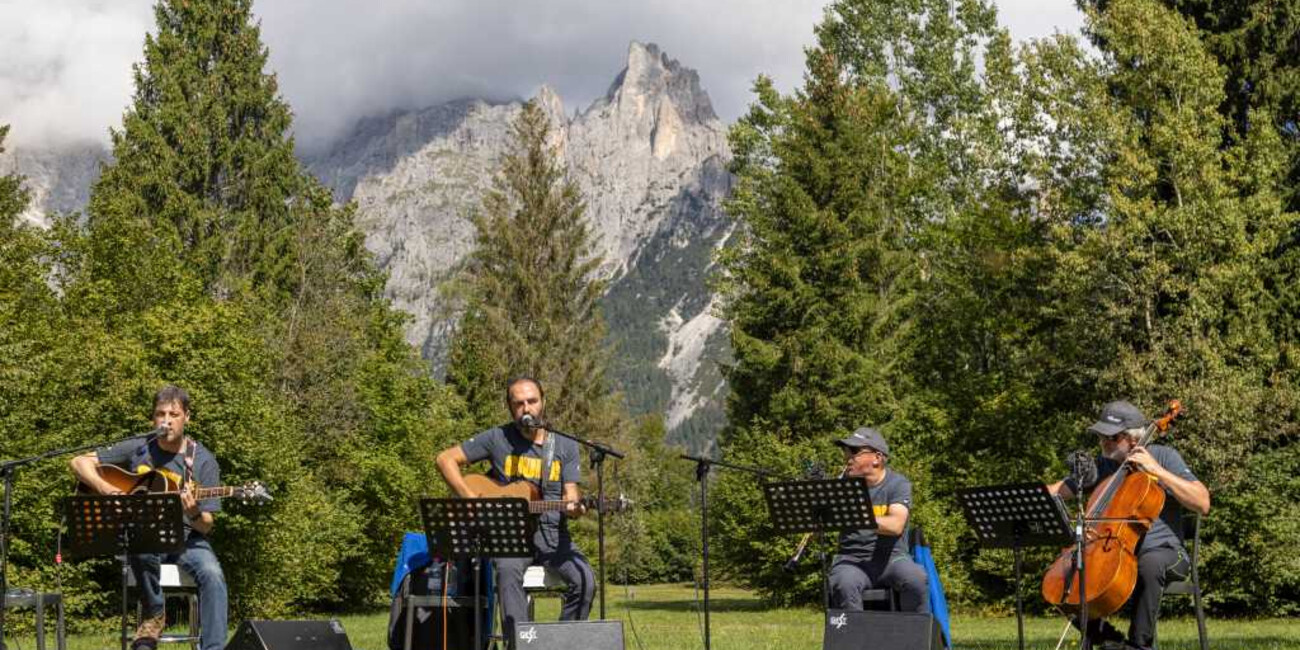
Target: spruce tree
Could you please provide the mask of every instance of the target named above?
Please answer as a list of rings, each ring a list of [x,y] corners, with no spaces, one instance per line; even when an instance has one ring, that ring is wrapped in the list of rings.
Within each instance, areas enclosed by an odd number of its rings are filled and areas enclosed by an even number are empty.
[[[119,128],[112,132],[114,158],[94,187],[84,233],[68,223],[66,303],[83,319],[131,350],[141,376],[187,384],[205,410],[207,442],[224,466],[239,468],[233,478],[259,478],[272,484],[279,496],[261,524],[234,511],[225,516],[217,534],[225,544],[226,569],[240,606],[269,616],[319,604],[365,606],[382,597],[393,543],[417,521],[415,499],[434,481],[427,453],[441,445],[458,415],[455,397],[438,387],[401,333],[403,318],[382,296],[384,283],[352,222],[353,206],[334,206],[329,192],[301,169],[294,156],[290,111],[266,66],[268,56],[248,0],[193,2],[163,0],[155,6],[157,30],[145,39],[143,62],[134,68],[136,92]],[[130,385],[147,397],[144,381]]]
[[[526,103],[511,126],[512,144],[479,211],[473,217],[477,242],[455,292],[466,305],[451,351],[447,379],[466,404],[475,428],[497,425],[510,419],[504,404],[504,382],[513,375],[531,375],[543,383],[549,419],[559,429],[606,442],[628,455],[624,462],[609,458],[605,470],[607,495],[624,494],[636,502],[636,509],[607,520],[607,576],[612,582],[680,578],[689,575],[693,535],[685,527],[665,528],[685,521],[686,466],[676,460],[663,443],[663,424],[654,416],[633,423],[607,378],[609,353],[599,301],[605,289],[581,195],[556,154],[549,117],[535,101]],[[594,514],[577,523],[574,529],[580,545],[594,552]],[[584,472],[584,488],[590,496],[595,487],[593,476]]]
[[[94,188],[89,208],[91,277],[112,276],[118,305],[125,312],[149,305],[153,288],[174,284],[180,268],[192,273],[205,292],[217,298],[232,295],[245,281],[265,290],[289,290],[301,282],[294,269],[296,229],[322,207],[315,202],[313,183],[299,170],[290,136],[291,112],[279,95],[275,76],[264,72],[268,55],[251,15],[251,0],[225,0],[215,3],[161,1],[154,8],[157,31],[146,36],[143,61],[133,67],[135,93],[120,130],[112,129],[113,163],[107,166]]]
[[[463,287],[466,310],[453,346],[447,380],[466,401],[479,427],[498,423],[506,418],[503,387],[507,378],[521,373],[536,377],[545,387],[549,415],[562,429],[584,432],[593,437],[607,437],[616,432],[617,404],[612,398],[606,372],[608,358],[604,324],[598,302],[607,283],[597,276],[602,259],[595,255],[591,230],[585,216],[585,205],[575,183],[569,178],[550,141],[551,126],[547,115],[535,101],[527,102],[511,126],[512,146],[473,220],[476,231],[475,247],[470,256]]]
[[[913,3],[843,2],[832,5],[817,32],[817,47],[808,50],[805,85],[791,97],[781,97],[766,79],[759,79],[756,103],[731,133],[737,189],[727,208],[739,225],[740,240],[722,254],[724,313],[729,323],[735,362],[727,371],[729,424],[722,437],[725,457],[793,475],[807,470],[799,461],[818,457],[833,466],[839,463],[830,441],[862,425],[891,425],[906,402],[905,357],[912,301],[921,268],[916,241],[926,221],[947,214],[964,188],[940,186],[952,148],[924,130],[929,117],[947,119],[962,112],[935,93],[921,66],[894,69],[872,58],[888,44],[871,40],[885,33],[911,41],[897,52],[920,52],[925,40],[933,67],[960,57],[946,11],[926,26]],[[814,600],[819,586],[814,571],[804,572],[797,585],[779,569],[796,541],[773,537],[751,481],[728,475],[718,481],[718,529],[724,563],[773,601]],[[890,85],[901,79],[911,95]]]

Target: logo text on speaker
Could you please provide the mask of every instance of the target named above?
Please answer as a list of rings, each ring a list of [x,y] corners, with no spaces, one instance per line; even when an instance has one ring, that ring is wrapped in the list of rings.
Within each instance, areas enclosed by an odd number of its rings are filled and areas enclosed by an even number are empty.
[[[536,627],[530,626],[519,632],[519,640],[523,641],[524,643],[529,644],[537,639]]]
[[[830,622],[833,627],[838,630],[846,626],[847,624],[847,618],[846,614],[842,613],[831,617]]]

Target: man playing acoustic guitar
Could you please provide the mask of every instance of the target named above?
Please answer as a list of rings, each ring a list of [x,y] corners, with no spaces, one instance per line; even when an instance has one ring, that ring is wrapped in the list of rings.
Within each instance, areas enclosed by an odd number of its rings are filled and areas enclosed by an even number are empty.
[[[578,517],[584,513],[578,483],[580,479],[580,462],[578,444],[538,426],[527,426],[527,422],[542,423],[545,409],[543,389],[537,380],[529,377],[517,377],[506,383],[506,401],[513,422],[479,432],[462,444],[443,450],[437,457],[437,465],[447,484],[462,498],[480,497],[462,475],[461,466],[489,459],[492,477],[501,482],[526,481],[536,486],[543,499],[569,501],[563,512],[555,510],[542,513],[533,541],[534,558],[499,558],[495,560],[498,595],[502,608],[504,638],[513,639],[515,623],[529,621],[526,595],[521,584],[525,570],[531,563],[541,564],[558,573],[568,585],[562,604],[560,620],[585,620],[590,612],[594,590],[594,573],[588,561],[572,542],[565,517]]]
[[[164,606],[159,574],[161,561],[177,564],[194,578],[200,592],[201,650],[221,650],[225,643],[227,627],[227,588],[221,567],[207,537],[214,525],[213,514],[221,509],[219,499],[198,500],[188,490],[189,486],[211,487],[220,486],[219,466],[210,451],[183,433],[190,416],[190,398],[184,389],[169,385],[156,392],[152,420],[155,427],[166,427],[165,433],[154,437],[122,443],[106,449],[76,457],[71,462],[73,471],[84,485],[101,494],[116,494],[122,491],[99,475],[101,464],[119,466],[131,472],[155,471],[168,476],[181,486],[180,497],[184,513],[186,531],[185,550],[178,554],[159,555],[151,554],[131,556],[130,563],[137,583],[144,615],[132,644],[132,649],[155,648],[164,625]]]

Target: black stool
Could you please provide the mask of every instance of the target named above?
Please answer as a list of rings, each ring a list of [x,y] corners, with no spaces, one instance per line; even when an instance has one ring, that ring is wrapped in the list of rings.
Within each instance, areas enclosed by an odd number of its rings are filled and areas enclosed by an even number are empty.
[[[45,631],[44,618],[45,608],[52,605],[55,609],[56,615],[56,640],[57,650],[66,650],[64,607],[60,593],[50,593],[36,592],[24,589],[13,589],[8,592],[5,601],[5,609],[12,609],[28,607],[33,608],[35,620],[36,650],[45,650]]]

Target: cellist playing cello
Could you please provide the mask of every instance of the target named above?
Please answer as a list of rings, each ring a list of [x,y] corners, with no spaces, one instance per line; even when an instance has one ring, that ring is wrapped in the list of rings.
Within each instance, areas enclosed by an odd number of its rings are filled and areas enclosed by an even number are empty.
[[[1181,579],[1186,577],[1190,566],[1183,544],[1167,522],[1178,522],[1179,506],[1206,516],[1211,503],[1209,490],[1197,479],[1176,450],[1166,446],[1154,444],[1144,447],[1137,444],[1149,422],[1144,414],[1128,401],[1115,401],[1104,405],[1099,420],[1087,430],[1098,435],[1102,451],[1096,458],[1098,483],[1115,473],[1127,459],[1131,467],[1152,476],[1172,499],[1166,499],[1164,507],[1137,546],[1138,575],[1136,585],[1127,604],[1131,617],[1127,641],[1116,628],[1103,619],[1090,620],[1087,634],[1092,642],[1101,642],[1102,649],[1152,648],[1155,641],[1159,604],[1165,588],[1171,577]],[[1073,477],[1047,486],[1050,492],[1070,499],[1080,490]],[[1091,492],[1093,486],[1088,485],[1083,488]]]

